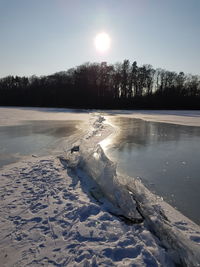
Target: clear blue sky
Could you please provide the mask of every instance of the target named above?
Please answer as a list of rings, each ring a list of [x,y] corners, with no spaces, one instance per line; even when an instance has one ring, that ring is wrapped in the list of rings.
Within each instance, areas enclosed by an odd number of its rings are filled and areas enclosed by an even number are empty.
[[[131,62],[136,60],[139,65],[148,63],[156,67],[160,67],[178,72],[183,71],[187,73],[200,74],[200,0],[0,0],[0,77],[8,75],[44,75],[67,69],[89,61],[94,62],[106,61],[111,64],[128,58]],[[110,35],[112,42],[110,51],[103,55],[99,54],[94,47],[93,40],[96,34],[104,30]]]

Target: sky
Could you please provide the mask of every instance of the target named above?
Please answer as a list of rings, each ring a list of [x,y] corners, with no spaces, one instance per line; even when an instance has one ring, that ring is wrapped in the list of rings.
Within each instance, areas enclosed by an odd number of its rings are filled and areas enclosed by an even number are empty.
[[[183,71],[187,73],[200,74],[200,0],[0,0],[0,77],[11,75],[29,76],[34,75],[47,75],[74,67],[86,62],[101,62],[116,63],[128,58],[131,62],[137,61],[138,65],[151,64],[155,68],[159,67],[176,72]],[[109,50],[103,53],[98,52],[94,45],[94,37],[101,32],[106,32],[111,37],[111,46]]]

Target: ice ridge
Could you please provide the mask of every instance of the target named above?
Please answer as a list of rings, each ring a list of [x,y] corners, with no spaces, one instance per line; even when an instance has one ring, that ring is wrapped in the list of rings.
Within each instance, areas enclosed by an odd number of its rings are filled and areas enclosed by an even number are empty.
[[[104,118],[99,115],[95,115],[91,120],[91,128],[87,135],[81,140],[73,145],[73,147],[65,153],[62,157],[66,164],[67,168],[73,169],[77,174],[80,170],[85,177],[90,177],[97,183],[104,195],[114,206],[120,210],[119,213],[130,220],[134,223],[144,223],[159,239],[175,262],[184,266],[200,266],[200,246],[189,239],[181,230],[174,226],[157,200],[157,197],[148,190],[143,184],[140,179],[131,178],[117,173],[116,168],[116,163],[112,162],[105,154],[101,146],[97,143],[111,132],[111,126],[104,124]]]

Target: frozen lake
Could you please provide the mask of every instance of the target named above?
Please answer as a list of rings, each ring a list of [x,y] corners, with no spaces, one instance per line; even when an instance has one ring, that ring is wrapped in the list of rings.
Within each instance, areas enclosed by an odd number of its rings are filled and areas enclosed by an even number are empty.
[[[119,128],[119,133],[108,141],[110,145],[107,151],[108,156],[118,163],[118,170],[130,176],[136,177],[140,177],[147,187],[157,194],[161,196],[188,217],[200,225],[200,215],[199,211],[200,195],[200,127],[186,126],[164,123],[146,121],[138,119],[117,117],[113,116],[108,118],[108,122]]]
[[[97,111],[78,111],[66,109],[26,108],[9,108],[0,108],[0,142],[1,164],[5,165],[13,161],[20,161],[19,163],[1,168],[0,173],[0,196],[1,200],[0,205],[0,256],[6,266],[20,265],[26,266],[33,264],[39,266],[47,264],[65,265],[84,264],[112,266],[136,265],[143,266],[174,266],[174,258],[179,262],[184,262],[186,266],[197,266],[200,258],[199,250],[200,240],[199,227],[161,200],[156,200],[148,190],[138,181],[128,179],[115,172],[115,167],[104,155],[103,151],[97,146],[98,142],[110,140],[112,147],[107,151],[110,157],[118,162],[119,170],[127,173],[131,176],[140,176],[145,184],[181,210],[177,203],[181,199],[183,212],[191,218],[198,222],[198,177],[194,175],[199,171],[198,163],[199,155],[199,128],[151,122],[158,121],[176,123],[184,123],[200,126],[200,114],[187,112],[177,114],[173,111],[162,112],[158,111],[114,111],[101,113]],[[76,140],[80,141],[80,149],[75,153],[69,153]],[[138,217],[138,209],[146,223],[130,223],[129,218],[134,222]],[[103,125],[102,114],[113,124],[114,128],[109,125]],[[115,137],[115,127],[121,129]],[[150,119],[151,123],[138,119]],[[135,116],[133,120],[124,116]],[[45,156],[35,158],[30,155]],[[73,172],[69,169],[73,165]],[[68,150],[69,154],[62,152]],[[87,176],[91,174],[92,180]],[[105,139],[110,133],[110,137]]]
[[[184,214],[200,225],[200,216],[197,203],[200,203],[200,193],[199,195],[200,181],[199,177],[200,171],[200,127],[182,125],[142,120],[137,118],[124,117],[129,115],[130,112],[122,112],[121,118],[118,112],[113,116],[108,116],[108,112],[104,114],[109,122],[115,127],[119,128],[119,133],[115,136],[105,140],[110,142],[111,147],[107,150],[108,156],[118,163],[118,170],[130,176],[136,177],[140,177],[147,187],[152,191],[161,196]],[[18,108],[1,108],[0,125],[0,168],[5,165],[22,160],[28,156],[33,155],[41,156],[63,152],[65,148],[70,147],[73,142],[77,140],[89,129],[88,120],[90,115],[86,112],[78,112],[69,110]],[[200,114],[197,112],[191,113],[179,111],[176,117],[176,112],[168,111],[164,112],[150,111],[136,111],[134,116],[138,116],[154,120],[170,120],[175,123],[182,122],[193,123],[199,125],[199,118]]]
[[[61,121],[47,120],[41,121],[27,121],[20,125],[0,126],[0,167],[10,163],[13,163],[18,161],[26,156],[33,155],[41,156],[58,152],[63,151],[64,147],[65,149],[66,142],[70,140],[70,138],[78,136],[83,132],[83,128],[84,122],[77,120]]]

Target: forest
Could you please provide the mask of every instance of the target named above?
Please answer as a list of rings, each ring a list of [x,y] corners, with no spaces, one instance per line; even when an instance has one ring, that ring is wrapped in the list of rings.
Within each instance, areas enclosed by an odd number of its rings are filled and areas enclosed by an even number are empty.
[[[129,60],[125,60],[122,63],[110,64],[106,62],[98,63],[86,63],[76,67],[50,75],[37,77],[37,76],[24,77],[14,76],[8,76],[0,79],[0,105],[5,106],[26,106],[49,107],[85,108],[112,109],[200,109],[200,75],[186,74],[182,72],[177,73],[159,68],[155,69],[149,64],[138,66],[135,60],[132,64]]]

